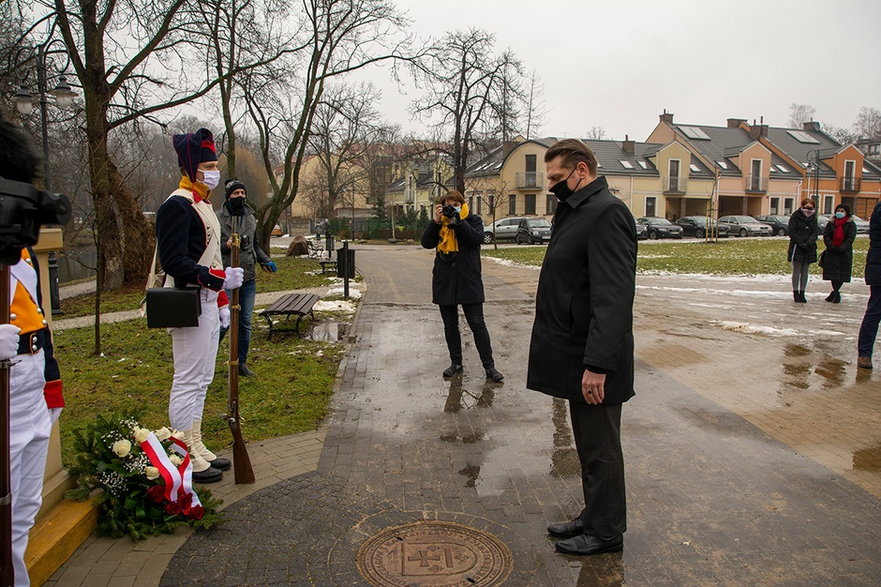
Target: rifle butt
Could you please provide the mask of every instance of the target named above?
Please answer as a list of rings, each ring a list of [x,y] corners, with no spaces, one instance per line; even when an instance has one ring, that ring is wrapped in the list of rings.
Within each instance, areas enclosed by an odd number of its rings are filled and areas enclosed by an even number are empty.
[[[239,431],[238,438],[234,440],[233,447],[234,480],[236,484],[253,484],[255,481],[255,477],[246,446],[240,432]]]

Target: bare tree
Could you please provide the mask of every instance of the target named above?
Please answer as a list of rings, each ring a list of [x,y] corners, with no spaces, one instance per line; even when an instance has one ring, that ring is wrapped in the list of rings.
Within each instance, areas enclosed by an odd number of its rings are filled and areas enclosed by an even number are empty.
[[[862,107],[857,115],[857,119],[853,126],[856,134],[859,138],[874,140],[881,140],[881,112],[877,109],[869,107]]]
[[[852,128],[840,127],[823,122],[822,125],[823,131],[841,144],[846,145],[854,142],[860,138],[858,133],[853,130]]]
[[[792,103],[790,107],[790,116],[788,122],[789,128],[802,128],[804,122],[813,121],[817,110],[812,106],[807,104],[800,104]]]
[[[298,192],[300,174],[316,109],[322,98],[327,81],[374,64],[417,58],[409,52],[410,38],[402,35],[406,21],[389,0],[304,0],[301,13],[296,15],[301,25],[297,38],[299,49],[292,52],[275,66],[285,74],[274,76],[252,70],[242,84],[249,115],[257,133],[264,166],[269,177],[271,196],[265,204],[257,209],[262,244],[268,245],[270,231],[284,210],[290,207]]]
[[[477,29],[447,33],[431,52],[428,58],[418,63],[415,68],[417,82],[425,88],[424,95],[413,103],[412,109],[414,114],[445,135],[453,168],[455,190],[465,193],[465,174],[481,130],[494,129],[500,133],[510,133],[523,97],[519,82],[523,65],[509,49],[497,56],[494,51],[495,36],[486,31]]]
[[[585,134],[585,138],[595,140],[601,140],[606,138],[607,134],[604,128],[600,126],[592,126]]]
[[[534,69],[530,77],[528,96],[525,111],[526,119],[525,126],[526,138],[527,140],[541,133],[541,130],[545,122],[544,118],[546,114],[546,106],[543,99],[543,87]]]

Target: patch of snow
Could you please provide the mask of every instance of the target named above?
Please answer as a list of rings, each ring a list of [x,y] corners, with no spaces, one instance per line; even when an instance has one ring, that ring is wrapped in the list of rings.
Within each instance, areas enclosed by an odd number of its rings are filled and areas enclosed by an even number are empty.
[[[535,270],[539,270],[542,268],[540,266],[536,266],[523,264],[512,261],[508,259],[497,258],[497,257],[486,256],[481,258],[487,259],[502,265],[510,267]]]
[[[335,287],[328,290],[327,295],[330,296],[344,296],[344,287]],[[350,286],[349,291],[349,297],[356,299],[360,299],[362,296],[361,291]]]
[[[721,321],[720,325],[722,329],[737,332],[752,334],[765,334],[773,336],[796,336],[800,332],[790,329],[781,329],[768,326],[732,321]]]
[[[355,313],[355,305],[351,302],[343,300],[339,300],[337,301],[319,301],[314,305],[313,309],[317,311],[335,311],[349,313]]]

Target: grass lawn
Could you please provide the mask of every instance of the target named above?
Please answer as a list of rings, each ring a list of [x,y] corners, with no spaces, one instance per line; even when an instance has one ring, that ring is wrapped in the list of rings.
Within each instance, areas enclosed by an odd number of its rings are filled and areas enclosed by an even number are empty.
[[[720,240],[718,244],[709,244],[697,241],[669,242],[653,242],[639,241],[637,272],[664,271],[674,273],[696,273],[726,275],[778,274],[785,275],[791,274],[791,267],[786,259],[789,239],[745,239],[729,238]],[[524,246],[496,250],[484,249],[482,255],[504,259],[526,265],[541,266],[547,246]],[[863,235],[855,240],[854,251],[853,275],[856,279],[863,275],[869,240]],[[814,263],[811,267],[811,273],[821,274],[822,270]],[[821,242],[818,250],[824,250]]]
[[[327,284],[329,275],[312,275],[308,273],[320,269],[318,262],[312,259],[295,257],[282,257],[273,259],[278,267],[278,272],[270,274],[260,270],[257,277],[257,293],[289,290],[322,286]],[[106,313],[136,309],[144,295],[143,287],[136,287],[105,292],[101,296],[101,312]],[[91,293],[61,300],[61,306],[64,313],[63,318],[91,315],[95,313],[95,295]]]
[[[54,334],[56,352],[62,372],[67,406],[61,418],[61,439],[64,462],[71,456],[72,431],[92,421],[97,413],[110,415],[143,406],[142,425],[157,428],[168,424],[167,407],[173,372],[171,340],[165,329],[148,329],[141,319],[102,326],[103,357],[91,355],[93,332],[91,328],[67,329]],[[290,335],[274,337],[272,342],[266,341],[266,325],[255,321],[249,356],[249,365],[256,374],[255,378],[240,378],[240,408],[246,440],[252,441],[316,429],[327,413],[335,376],[344,348],[342,344],[304,340]],[[218,416],[226,412],[228,339],[224,339],[218,354],[215,378],[209,389],[204,412],[203,432],[210,447],[219,449],[231,445],[230,432]]]

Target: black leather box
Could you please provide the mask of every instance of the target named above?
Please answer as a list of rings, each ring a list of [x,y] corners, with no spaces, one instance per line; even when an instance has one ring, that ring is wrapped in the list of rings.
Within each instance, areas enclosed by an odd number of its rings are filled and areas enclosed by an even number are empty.
[[[146,293],[146,308],[147,324],[149,328],[190,327],[199,326],[199,317],[201,313],[200,288],[169,288],[161,287],[148,289]]]

